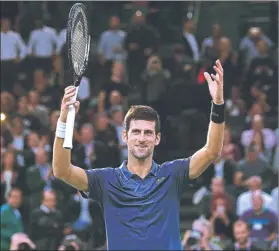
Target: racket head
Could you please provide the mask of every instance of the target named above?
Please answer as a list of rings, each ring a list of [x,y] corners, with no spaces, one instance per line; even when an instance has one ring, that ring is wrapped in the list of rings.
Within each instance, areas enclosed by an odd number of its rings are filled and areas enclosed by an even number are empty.
[[[67,38],[68,54],[70,70],[73,76],[75,86],[79,86],[80,80],[86,69],[88,64],[88,60],[90,48],[90,39],[86,8],[84,4],[76,3],[72,7],[69,13],[67,28]]]

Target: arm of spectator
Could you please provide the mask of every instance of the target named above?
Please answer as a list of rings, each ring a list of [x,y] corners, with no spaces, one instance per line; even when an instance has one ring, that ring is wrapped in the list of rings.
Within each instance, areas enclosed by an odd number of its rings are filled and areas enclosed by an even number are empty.
[[[18,34],[17,40],[18,42],[17,41],[19,52],[19,56],[20,60],[23,60],[25,57],[27,53],[27,49],[25,44],[22,39],[20,35]]]
[[[278,233],[278,217],[273,213],[272,212],[273,218],[272,216],[273,220],[271,222],[270,229],[272,233],[267,239],[269,241],[274,241],[276,237],[276,236]]]
[[[56,54],[56,52],[58,48],[58,41],[57,37],[59,36],[55,35],[57,34],[51,33],[52,38],[52,42],[53,52],[52,53],[54,57]]]

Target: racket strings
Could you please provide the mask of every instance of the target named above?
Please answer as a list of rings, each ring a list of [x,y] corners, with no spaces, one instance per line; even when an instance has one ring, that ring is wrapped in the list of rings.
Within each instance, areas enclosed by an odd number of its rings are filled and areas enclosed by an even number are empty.
[[[74,70],[78,75],[80,74],[83,69],[84,63],[86,59],[87,52],[88,34],[88,28],[86,22],[86,18],[84,13],[81,9],[80,12],[84,18],[79,20],[72,33],[72,42],[71,47],[72,59]],[[75,16],[74,19],[80,13],[78,12]]]

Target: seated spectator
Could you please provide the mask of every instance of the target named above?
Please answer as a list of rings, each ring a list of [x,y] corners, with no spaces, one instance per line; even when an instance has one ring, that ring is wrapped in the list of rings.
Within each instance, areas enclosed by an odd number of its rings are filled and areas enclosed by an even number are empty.
[[[271,211],[263,206],[263,198],[261,192],[262,191],[257,190],[252,193],[253,208],[246,211],[240,216],[240,219],[244,221],[249,225],[250,229],[250,237],[259,240],[266,240],[272,242],[276,237],[277,232],[278,234],[278,219],[276,215]]]
[[[266,42],[268,47],[270,48],[273,46],[273,42],[267,37],[259,27],[252,27],[248,30],[248,34],[241,40],[239,49],[241,54],[241,56],[242,60],[241,65],[242,63],[246,72],[249,68],[250,64],[253,59],[259,55],[259,51],[257,49],[257,41],[262,40]]]
[[[49,122],[48,109],[44,106],[39,104],[40,100],[40,96],[38,92],[34,90],[28,93],[28,97],[30,106],[30,109],[34,114],[40,121],[42,127],[46,128],[49,126]]]
[[[31,213],[30,224],[30,236],[39,250],[57,250],[58,247],[63,236],[63,228],[64,222],[62,213],[56,209],[56,195],[54,191],[44,191],[43,194],[42,203],[39,208],[34,209]]]
[[[211,213],[209,218],[213,228],[214,234],[214,235],[218,237],[222,240],[227,239],[231,239],[233,238],[232,229],[233,224],[236,218],[232,212],[232,206],[231,204],[224,195],[220,195],[220,196],[214,198],[211,204]]]
[[[225,101],[225,108],[228,119],[232,119],[233,120],[234,118],[245,114],[246,110],[246,106],[244,100],[241,98],[240,91],[239,87],[235,86],[232,86],[231,93],[231,97]]]
[[[233,178],[236,168],[236,164],[233,160],[227,159],[221,156],[219,156],[204,172],[198,179],[198,183],[200,183],[209,188],[211,182],[213,178],[218,177],[222,178],[226,184],[226,189],[227,189],[233,185]]]
[[[94,129],[92,125],[86,123],[81,126],[80,133],[80,142],[75,147],[74,145],[75,150],[73,154],[73,163],[79,166],[84,169],[89,169],[102,168],[107,166],[108,164],[108,147],[104,142],[97,140],[96,141],[96,137]]]
[[[170,72],[167,70],[162,68],[162,63],[159,57],[155,55],[148,57],[147,65],[145,70],[142,74],[141,77],[142,83],[141,87],[142,99],[142,103],[148,105],[152,107],[156,110],[158,111],[159,115],[161,115],[161,109],[163,100],[162,99],[164,94],[166,93],[168,85],[168,81],[170,80]]]
[[[221,153],[222,159],[226,160],[230,160],[235,162],[240,160],[241,154],[240,150],[238,145],[232,142],[231,135],[231,130],[229,126],[227,124],[225,128],[224,139],[223,148]],[[228,180],[227,183],[228,185]]]
[[[221,196],[225,198],[226,198],[227,205],[229,205],[229,208],[234,208],[234,198],[226,192],[225,188],[224,179],[220,177],[213,177],[211,181],[211,192],[206,195],[202,200],[200,205],[201,207],[201,214],[205,216],[209,216],[210,212],[209,204],[211,206],[216,197],[217,198]]]
[[[251,176],[247,181],[247,185],[249,189],[249,191],[247,191],[239,195],[237,199],[237,205],[236,209],[237,213],[238,216],[242,215],[244,212],[250,209],[252,209],[253,205],[252,200],[252,193],[257,190],[261,190],[262,188],[262,181],[261,177],[255,176]],[[272,208],[272,197],[268,194],[262,191],[262,195],[263,199],[264,207],[270,209]]]
[[[15,157],[15,153],[12,151],[6,151],[2,158],[1,159],[1,205],[5,203],[8,198],[8,197],[13,186],[17,186],[18,184],[19,173],[18,172],[18,168]]]
[[[204,219],[198,219],[193,222],[192,226],[192,230],[189,230],[185,232],[182,242],[182,245],[185,250],[222,250],[221,246],[219,244],[215,243],[212,226],[211,226],[210,222]]]
[[[7,203],[1,206],[1,229],[0,233],[1,243],[0,241],[1,250],[10,250],[11,239],[14,234],[17,233],[23,232],[23,225],[20,212],[18,210],[22,202],[22,195],[21,191],[17,188],[12,188],[9,193],[7,200]]]
[[[13,114],[15,111],[16,103],[15,99],[11,93],[5,91],[1,91],[0,97],[1,101],[1,113],[4,113],[8,118],[13,115]]]
[[[241,142],[242,146],[246,149],[250,146],[253,141],[258,149],[258,151],[263,154],[265,158],[269,161],[271,157],[272,150],[274,147],[276,143],[276,138],[274,133],[271,129],[267,128],[264,128],[264,120],[262,116],[258,115],[257,115],[253,117],[251,129],[243,131],[242,135],[241,136]]]
[[[112,124],[110,122],[108,118],[107,114],[104,113],[96,115],[96,124],[95,122],[96,128],[96,134],[95,139],[102,142],[103,143],[107,146],[108,146],[108,152],[106,156],[108,163],[107,161],[107,166],[114,167],[116,167],[120,165],[120,153],[119,144],[116,131]]]
[[[85,250],[85,244],[77,235],[73,234],[67,234],[62,241],[60,247],[59,245],[58,251],[71,250],[79,251],[84,250]]]
[[[35,157],[35,165],[28,167],[26,173],[26,185],[28,189],[29,194],[28,198],[29,200],[29,204],[30,208],[35,208],[39,206],[41,201],[41,195],[44,190],[50,190],[53,176],[52,178],[52,169],[50,164],[48,161],[48,157],[47,153],[44,149],[40,148],[36,150]]]
[[[215,60],[218,56],[218,53],[220,41],[222,33],[222,29],[220,24],[216,23],[212,25],[212,35],[204,39],[201,46],[201,57],[204,59],[208,59],[211,61]]]
[[[235,222],[233,226],[233,230],[235,242],[231,245],[227,246],[225,250],[232,250],[239,251],[237,250],[255,251],[259,251],[260,249],[252,243],[249,237],[250,235],[250,233],[248,225],[243,221],[239,220]]]
[[[251,146],[246,149],[245,158],[239,162],[237,166],[236,171],[234,175],[234,183],[239,189],[244,188],[247,184],[248,179],[253,176],[262,176],[268,169],[267,162],[260,157],[260,153],[256,145],[255,144],[251,144]]]
[[[275,81],[277,68],[273,59],[269,53],[269,48],[267,42],[264,40],[260,40],[256,42],[256,46],[258,51],[258,56],[252,59],[247,75],[247,80],[248,84],[252,84],[256,82],[260,82],[260,86],[263,90],[267,91],[274,82]]]

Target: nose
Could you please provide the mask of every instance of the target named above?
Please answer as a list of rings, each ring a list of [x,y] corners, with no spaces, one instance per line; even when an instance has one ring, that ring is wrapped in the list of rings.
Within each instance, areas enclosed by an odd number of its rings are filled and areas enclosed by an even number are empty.
[[[138,139],[140,142],[144,142],[145,140],[145,135],[143,131],[142,134],[141,132]]]

